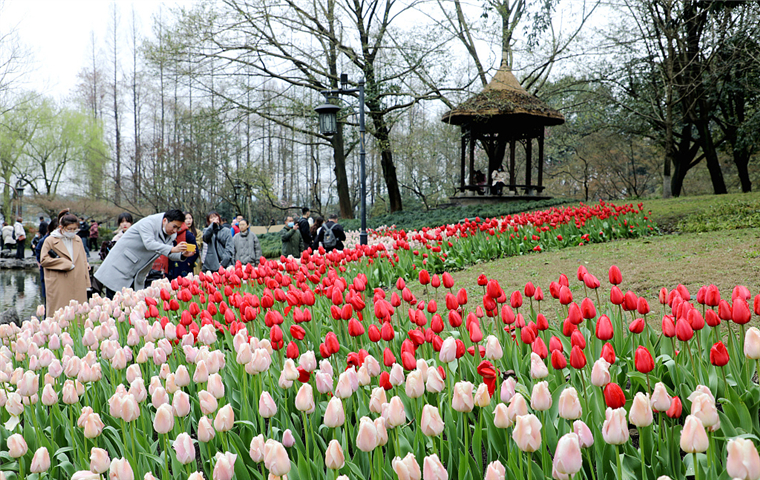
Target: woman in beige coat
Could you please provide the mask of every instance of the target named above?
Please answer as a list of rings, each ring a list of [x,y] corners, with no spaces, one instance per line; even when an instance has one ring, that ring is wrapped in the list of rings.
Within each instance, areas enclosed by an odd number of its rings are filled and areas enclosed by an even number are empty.
[[[46,290],[46,314],[51,317],[58,309],[69,305],[71,299],[84,304],[87,300],[87,290],[90,286],[89,265],[81,238],[77,235],[79,224],[77,217],[65,210],[59,214],[59,227],[51,233],[45,241],[41,250],[40,263],[44,270]]]

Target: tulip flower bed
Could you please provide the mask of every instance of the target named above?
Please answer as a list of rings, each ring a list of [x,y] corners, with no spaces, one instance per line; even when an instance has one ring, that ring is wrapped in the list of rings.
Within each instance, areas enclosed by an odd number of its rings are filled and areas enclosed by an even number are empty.
[[[548,285],[549,296],[531,284],[507,293],[496,280],[480,277],[476,299],[447,275],[417,274],[426,291],[417,299],[401,277],[390,290],[369,289],[366,275],[344,276],[339,270],[271,262],[156,284],[144,291],[119,293],[113,301],[96,297],[88,304],[70,306],[43,320],[31,319],[20,328],[0,326],[0,421],[0,471],[6,479],[169,479],[345,478],[358,479],[650,478],[760,478],[760,459],[754,444],[759,433],[760,388],[753,377],[760,357],[760,330],[746,327],[753,314],[760,315],[760,296],[739,285],[729,294],[707,285],[693,295],[681,285],[650,300],[623,291],[620,270],[611,266],[605,285],[581,266],[572,281],[583,282],[584,298],[573,298],[566,275]]]

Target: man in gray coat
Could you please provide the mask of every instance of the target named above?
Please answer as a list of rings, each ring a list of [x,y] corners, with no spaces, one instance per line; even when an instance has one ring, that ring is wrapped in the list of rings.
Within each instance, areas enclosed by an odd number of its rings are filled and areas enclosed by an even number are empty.
[[[250,231],[247,220],[241,219],[238,224],[240,232],[233,237],[233,241],[235,249],[235,261],[240,261],[242,265],[251,264],[257,265],[261,256],[261,250],[259,241],[256,235]]]
[[[175,246],[171,246],[185,219],[185,214],[180,210],[170,210],[164,213],[155,214],[144,218],[128,229],[114,246],[94,276],[105,288],[105,295],[112,299],[115,292],[120,291],[125,287],[137,290],[145,288],[145,280],[154,262],[159,256],[164,255],[174,261],[181,261],[183,256],[190,256],[194,252],[187,252],[187,245],[184,241]]]

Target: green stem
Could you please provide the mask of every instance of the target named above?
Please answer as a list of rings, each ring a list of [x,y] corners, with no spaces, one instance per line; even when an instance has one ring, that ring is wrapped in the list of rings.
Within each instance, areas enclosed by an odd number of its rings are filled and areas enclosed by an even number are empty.
[[[169,473],[169,468],[170,458],[168,448],[168,434],[164,434],[164,455],[165,457],[164,462],[164,466],[165,478],[170,478]]]
[[[304,435],[304,439],[306,458],[310,458],[309,455],[309,441],[308,437],[307,424],[306,413],[302,412],[303,427]]]
[[[619,445],[615,445],[616,455],[617,469],[618,477],[617,475],[618,480],[622,480],[623,479],[622,472],[622,465],[620,457],[619,449]]]
[[[588,458],[589,470],[591,471],[592,479],[592,480],[596,480],[595,472],[595,468],[593,464],[592,463],[591,455],[589,452],[589,448],[585,449],[584,448],[584,452]]]
[[[644,439],[645,433],[642,427],[639,432],[639,442],[641,457],[641,479],[646,480],[646,470],[645,472],[646,466],[645,458]]]
[[[695,453],[693,453],[693,463],[695,474],[695,480],[699,480],[700,476],[699,475],[699,468],[697,458],[697,454]]]
[[[137,437],[135,429],[135,421],[130,422],[131,426],[132,438],[132,449],[134,466],[134,470],[137,474],[139,479],[139,472],[140,474],[138,458],[136,454],[136,441]]]
[[[532,479],[532,462],[530,457],[530,453],[526,453],[527,473],[527,479],[530,480]]]

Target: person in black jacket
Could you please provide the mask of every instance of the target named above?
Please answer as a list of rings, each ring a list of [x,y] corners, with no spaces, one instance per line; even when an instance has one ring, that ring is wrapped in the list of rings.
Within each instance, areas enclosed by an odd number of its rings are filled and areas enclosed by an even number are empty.
[[[327,253],[335,249],[340,250],[344,249],[344,242],[346,239],[346,235],[342,226],[338,222],[338,214],[331,214],[328,218],[328,220],[320,229],[315,242],[316,246],[322,245]],[[334,240],[329,237],[335,236]]]
[[[40,273],[40,288],[41,300],[45,303],[46,295],[44,276],[44,270],[40,264],[40,259],[42,247],[45,241],[48,237],[50,232],[52,232],[56,230],[58,226],[57,218],[51,218],[50,224],[46,224],[47,230],[44,236],[42,236],[35,247],[33,252],[38,264]]]
[[[312,244],[313,239],[310,233],[310,225],[308,219],[310,215],[310,209],[307,207],[302,207],[302,216],[295,221],[302,238],[303,242],[303,248],[304,250],[310,247]]]

